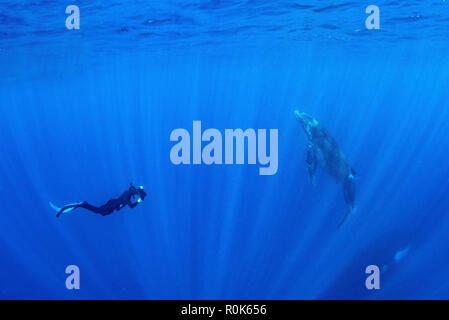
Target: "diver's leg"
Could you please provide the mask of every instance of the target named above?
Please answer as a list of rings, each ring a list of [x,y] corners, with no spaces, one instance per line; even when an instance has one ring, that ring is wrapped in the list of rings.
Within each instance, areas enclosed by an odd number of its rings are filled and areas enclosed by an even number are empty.
[[[112,213],[116,207],[116,200],[113,199],[108,201],[105,205],[99,207],[92,205],[85,201],[84,202],[76,203],[64,206],[64,207],[59,210],[56,216],[58,217],[63,213],[67,213],[77,208],[83,208],[90,211],[95,213],[100,214],[103,216],[108,215]]]
[[[102,208],[103,207],[100,207],[94,206],[85,201],[83,203],[78,206],[85,209],[86,209],[95,213],[101,214]]]
[[[86,206],[90,207],[89,208],[85,208],[87,209],[103,216],[105,216],[111,214],[116,208],[117,204],[117,200],[115,199],[110,199],[105,205],[98,207],[93,206],[89,204],[86,201]]]
[[[100,214],[103,216],[111,214],[116,208],[117,204],[117,200],[113,199],[108,201],[105,205],[99,207],[92,205],[85,201],[77,203],[70,204],[65,206],[59,210],[56,216],[57,217],[58,217],[63,213],[67,213],[77,208],[83,208],[90,211],[95,213]],[[54,209],[58,209],[57,207],[51,204]]]

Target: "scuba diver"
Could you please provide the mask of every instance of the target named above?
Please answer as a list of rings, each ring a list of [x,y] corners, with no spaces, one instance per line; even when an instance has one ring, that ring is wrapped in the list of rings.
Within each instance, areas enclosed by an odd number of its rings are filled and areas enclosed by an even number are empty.
[[[99,207],[94,206],[90,204],[85,201],[76,203],[68,204],[61,208],[56,207],[53,203],[50,202],[50,206],[57,212],[56,217],[58,217],[63,213],[67,213],[77,208],[83,208],[104,216],[111,214],[114,210],[118,211],[127,205],[131,208],[135,207],[141,202],[142,202],[147,195],[142,186],[136,188],[131,184],[128,190],[124,191],[119,198],[109,200],[107,203]]]

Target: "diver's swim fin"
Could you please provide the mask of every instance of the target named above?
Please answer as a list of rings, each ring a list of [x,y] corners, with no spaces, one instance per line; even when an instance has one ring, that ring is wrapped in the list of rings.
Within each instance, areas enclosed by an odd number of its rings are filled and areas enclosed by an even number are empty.
[[[62,208],[60,208],[56,206],[51,202],[49,202],[50,206],[56,211],[57,211],[56,217],[59,217],[62,213],[66,213],[70,212],[79,207],[82,203],[83,202],[79,202],[71,204],[66,205]]]
[[[62,209],[56,206],[51,202],[49,202],[50,207],[56,211],[57,212],[58,212]]]

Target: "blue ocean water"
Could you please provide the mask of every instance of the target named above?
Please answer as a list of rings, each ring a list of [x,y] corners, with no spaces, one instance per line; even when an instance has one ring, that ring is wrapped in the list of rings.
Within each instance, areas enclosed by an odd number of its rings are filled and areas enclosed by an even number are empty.
[[[449,215],[449,121],[449,1],[377,1],[381,15],[380,30],[366,30],[366,2],[316,1],[120,1],[80,1],[80,30],[66,30],[66,1],[1,1],[0,13],[0,299],[449,299]],[[279,129],[279,163],[276,175],[260,176],[258,165],[173,165],[170,160],[170,133],[178,127],[192,131],[192,121],[201,120],[203,128]],[[346,210],[341,188],[320,171],[316,186],[311,186],[307,172],[306,155],[307,140],[292,111],[297,109],[311,114],[323,124],[338,142],[356,173],[356,210],[339,230],[337,226]],[[126,208],[105,217],[79,209],[57,219],[48,201],[59,205],[84,200],[99,205],[121,194],[130,184],[143,185],[150,196],[134,209]],[[381,270],[379,291],[365,289],[365,267],[376,264]],[[80,290],[66,290],[66,266],[77,265],[80,269]]]

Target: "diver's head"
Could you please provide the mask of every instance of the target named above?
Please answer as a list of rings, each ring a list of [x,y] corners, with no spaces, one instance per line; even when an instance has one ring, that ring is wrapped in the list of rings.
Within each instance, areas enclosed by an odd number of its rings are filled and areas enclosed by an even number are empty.
[[[141,187],[137,188],[137,194],[138,194],[140,199],[143,201],[147,195],[148,194],[144,191],[143,186],[139,186]]]

